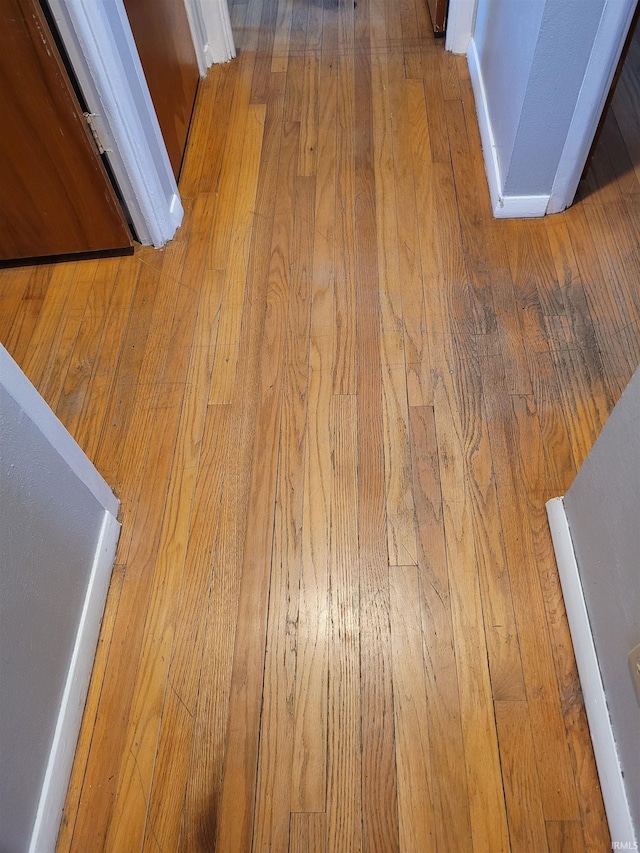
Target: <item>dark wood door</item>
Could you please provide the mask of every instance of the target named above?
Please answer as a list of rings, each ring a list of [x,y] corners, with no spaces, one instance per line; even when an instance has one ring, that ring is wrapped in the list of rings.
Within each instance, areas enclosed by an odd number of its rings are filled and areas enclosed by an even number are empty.
[[[444,37],[446,29],[446,21],[448,9],[448,0],[427,0],[427,3],[431,19],[434,33],[436,37]]]
[[[183,0],[125,0],[125,6],[174,173],[178,177],[188,133],[189,125],[199,79],[197,60]]]
[[[40,256],[119,249],[131,246],[131,237],[118,202],[101,160],[93,146],[79,103],[37,0],[0,0],[0,261]]]

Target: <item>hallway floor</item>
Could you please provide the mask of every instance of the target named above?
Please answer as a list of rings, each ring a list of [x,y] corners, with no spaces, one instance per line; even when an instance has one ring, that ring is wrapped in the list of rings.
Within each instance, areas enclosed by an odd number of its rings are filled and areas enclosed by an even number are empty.
[[[0,271],[0,338],[119,495],[123,527],[59,840],[58,851],[290,851],[296,853],[383,851],[605,853],[610,843],[545,511],[545,501],[565,492],[640,359],[640,185],[633,169],[617,182],[593,183],[569,212],[539,221],[494,221],[491,214],[466,60],[447,54],[431,34],[424,0],[251,0],[232,9],[239,58],[213,69],[200,87],[181,183],[187,217],[175,240],[162,251],[138,247],[133,257]]]

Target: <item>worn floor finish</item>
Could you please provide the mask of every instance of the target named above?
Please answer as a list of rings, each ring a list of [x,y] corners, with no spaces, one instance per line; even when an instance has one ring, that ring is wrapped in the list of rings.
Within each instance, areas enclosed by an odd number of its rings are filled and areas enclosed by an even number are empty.
[[[572,211],[543,221],[495,222],[491,215],[466,64],[432,40],[423,2],[251,0],[232,9],[240,56],[234,63],[213,69],[201,88],[181,183],[187,214],[176,240],[164,250],[138,249],[134,257],[0,272],[0,337],[120,496],[123,528],[58,845],[59,851],[359,851],[595,851],[609,850],[607,829],[544,508],[545,500],[565,492],[639,360],[640,185],[632,168],[619,181],[592,181]]]

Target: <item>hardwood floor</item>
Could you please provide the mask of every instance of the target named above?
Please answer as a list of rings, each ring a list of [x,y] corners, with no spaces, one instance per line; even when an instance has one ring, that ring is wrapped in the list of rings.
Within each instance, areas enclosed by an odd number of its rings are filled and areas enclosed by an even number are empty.
[[[467,66],[432,39],[423,1],[247,0],[231,10],[240,54],[234,63],[213,68],[201,86],[181,183],[187,217],[175,240],[162,251],[139,247],[133,257],[0,272],[0,337],[121,498],[123,528],[58,843],[58,851],[360,851],[599,851],[611,849],[544,507],[546,500],[566,490],[639,361],[640,185],[637,152],[627,149],[635,170],[589,178],[574,209],[538,222],[492,220]]]

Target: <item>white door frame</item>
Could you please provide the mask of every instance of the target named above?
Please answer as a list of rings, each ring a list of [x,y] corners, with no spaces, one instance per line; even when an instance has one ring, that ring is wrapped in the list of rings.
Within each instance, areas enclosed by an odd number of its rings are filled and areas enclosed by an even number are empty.
[[[122,0],[49,0],[49,4],[105,153],[134,227],[141,243],[161,246],[171,239],[182,221],[183,210],[175,180]]]
[[[477,5],[477,0],[449,0],[449,6],[447,18],[445,44],[446,50],[458,54],[466,54],[474,31]]]
[[[632,20],[638,0],[610,0],[604,8],[583,82],[556,175],[546,213],[557,213],[567,208],[573,202],[603,111]]]
[[[124,6],[122,0],[47,0],[92,118],[92,124],[97,133],[140,243],[160,247],[170,240],[181,223],[184,213],[176,183]],[[184,0],[201,76],[213,62],[227,61],[235,56],[227,0]]]

